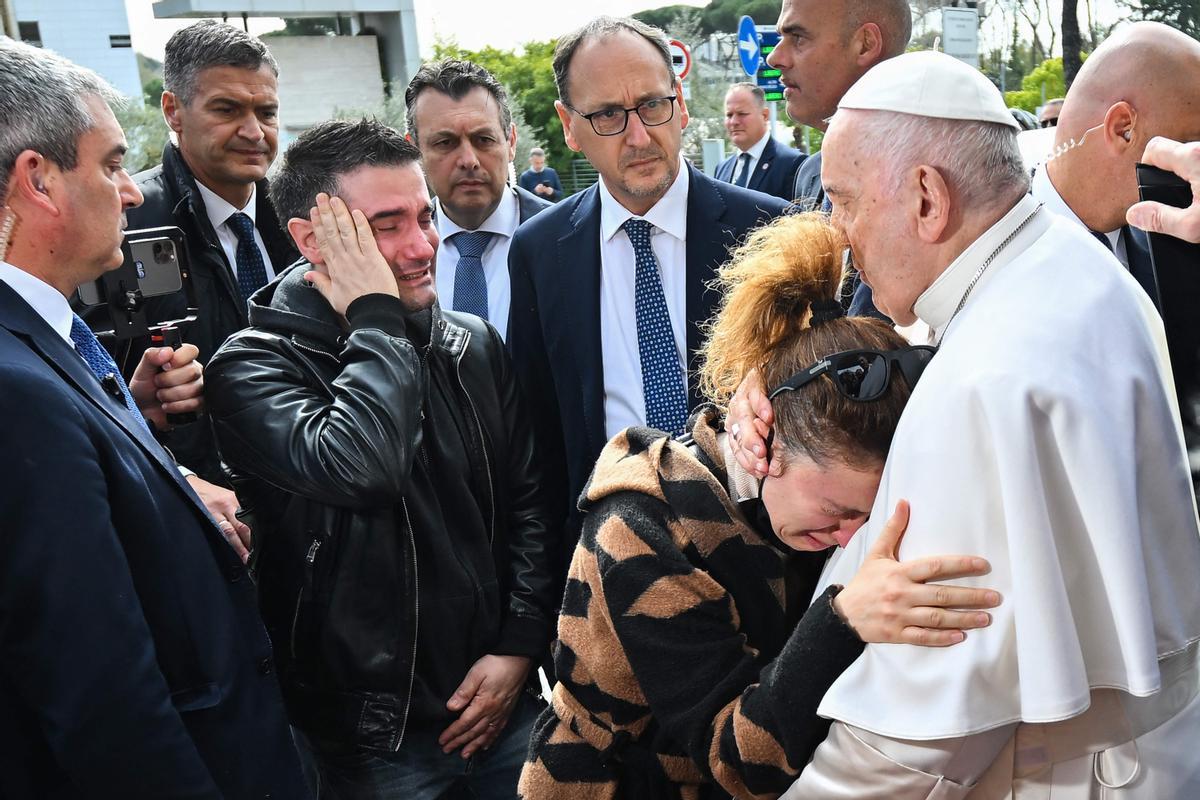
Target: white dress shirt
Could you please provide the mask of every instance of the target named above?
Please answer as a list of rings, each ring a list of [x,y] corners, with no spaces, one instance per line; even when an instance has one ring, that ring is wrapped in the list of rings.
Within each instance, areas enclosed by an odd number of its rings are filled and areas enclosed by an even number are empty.
[[[635,215],[622,206],[609,191],[601,177],[599,184],[601,211],[600,241],[601,263],[600,307],[601,317],[601,349],[605,397],[605,430],[609,438],[629,426],[647,424],[635,310],[636,293],[635,288],[636,264],[632,242],[621,226]],[[659,265],[662,285],[681,369],[686,369],[686,239],[689,174],[687,165],[681,158],[677,177],[665,194],[642,218],[652,225],[651,246]]]
[[[734,169],[729,182],[736,184],[738,182],[741,172],[741,154],[748,153],[751,157],[746,169],[749,170],[749,176],[753,175],[758,166],[767,143],[770,138],[770,130],[768,129],[761,139],[747,150],[738,152],[734,164]],[[746,185],[749,185],[750,178],[747,178]]]
[[[1031,187],[1031,193],[1033,197],[1043,203],[1046,209],[1075,223],[1087,229],[1087,227],[1074,211],[1068,206],[1054,186],[1047,169],[1044,164],[1033,176]],[[1110,243],[1112,252],[1127,270],[1129,266],[1127,249],[1120,228],[1116,230],[1104,233]]]
[[[257,226],[256,217],[256,186],[252,184],[252,191],[248,202],[244,208],[239,209],[228,202],[197,181],[196,185],[200,191],[204,204],[206,213],[217,235],[220,244],[235,278],[237,277],[237,262],[236,255],[238,240],[235,232],[228,222],[229,218],[235,213],[241,212],[247,215],[255,225],[254,230],[254,240],[262,255],[268,283],[275,278],[276,272]]]
[[[496,209],[475,231],[494,233],[481,258],[488,294],[488,321],[496,328],[502,339],[506,338],[511,299],[511,285],[508,267],[508,255],[513,234],[520,223],[519,197],[511,187],[506,189]],[[435,218],[440,239],[435,274],[437,293],[443,308],[453,309],[454,285],[459,252],[451,237],[460,232],[471,232],[455,223],[435,198]]]
[[[12,289],[56,332],[74,349],[74,343],[70,337],[74,314],[67,299],[55,288],[27,272],[4,261],[0,261],[0,279]]]

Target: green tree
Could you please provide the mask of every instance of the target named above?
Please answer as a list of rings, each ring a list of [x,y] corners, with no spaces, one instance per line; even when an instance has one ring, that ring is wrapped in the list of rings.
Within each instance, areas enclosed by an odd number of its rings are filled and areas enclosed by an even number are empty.
[[[634,13],[633,17],[647,24],[666,30],[680,13],[686,11],[698,11],[694,7],[682,5],[671,5]]]
[[[157,106],[151,107],[136,101],[131,101],[122,108],[114,108],[114,115],[125,133],[129,148],[124,159],[124,167],[131,174],[147,169],[161,162],[162,151],[168,140],[169,132],[161,111]]]
[[[143,88],[144,101],[146,105],[155,108],[159,108],[161,104],[161,96],[164,90],[163,79],[160,77],[154,77],[144,83]]]
[[[1005,92],[1005,100],[1009,107],[1021,108],[1032,113],[1046,100],[1065,96],[1066,89],[1063,71],[1063,62],[1061,58],[1052,58],[1043,62],[1021,81],[1021,90]]]
[[[714,32],[719,33],[725,32],[736,33],[741,16],[747,15],[753,18],[757,25],[774,25],[778,20],[782,6],[782,0],[713,0],[702,11],[702,30],[705,34]]]
[[[520,118],[533,138],[546,150],[548,163],[561,173],[569,170],[569,163],[576,155],[567,147],[563,138],[562,127],[554,105],[558,95],[554,79],[552,63],[556,41],[525,43],[519,51],[501,50],[490,46],[479,50],[468,50],[459,46],[452,40],[437,40],[434,45],[434,59],[453,57],[468,60],[487,68],[508,89],[515,119]],[[523,170],[525,161],[520,153],[529,151],[519,142],[517,166]]]
[[[1123,4],[1131,9],[1138,16],[1143,19],[1161,22],[1176,28],[1194,38],[1200,39],[1200,0],[1123,0]]]

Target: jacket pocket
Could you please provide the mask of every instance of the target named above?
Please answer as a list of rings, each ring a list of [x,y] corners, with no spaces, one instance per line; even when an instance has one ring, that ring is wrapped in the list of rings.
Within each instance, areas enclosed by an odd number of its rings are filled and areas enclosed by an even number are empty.
[[[221,701],[221,695],[218,685],[214,683],[208,683],[172,692],[171,697],[172,702],[178,712],[182,713],[196,711],[214,707]]]

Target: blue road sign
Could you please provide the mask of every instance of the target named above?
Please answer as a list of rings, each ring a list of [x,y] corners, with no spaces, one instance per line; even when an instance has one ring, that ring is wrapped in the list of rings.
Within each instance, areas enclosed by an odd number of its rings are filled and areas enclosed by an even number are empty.
[[[743,16],[740,21],[737,34],[738,44],[738,52],[741,65],[746,74],[751,77],[756,77],[761,59],[759,35],[754,22],[750,16]]]
[[[780,79],[780,70],[772,67],[767,63],[767,58],[780,40],[780,34],[773,28],[764,26],[758,30],[760,45],[760,52],[759,67],[755,75],[757,84],[764,92],[767,101],[782,100],[784,88]]]

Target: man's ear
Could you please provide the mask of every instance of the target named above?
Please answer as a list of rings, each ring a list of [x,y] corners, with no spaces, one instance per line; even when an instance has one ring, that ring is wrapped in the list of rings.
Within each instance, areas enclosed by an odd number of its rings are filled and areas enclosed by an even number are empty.
[[[306,260],[315,265],[323,265],[323,260],[317,242],[312,222],[307,219],[293,217],[287,221],[287,229],[301,254]]]
[[[853,39],[854,51],[857,63],[864,68],[869,68],[881,60],[883,56],[883,37],[882,32],[878,24],[874,22],[866,22],[856,32]]]
[[[518,139],[517,129],[515,124],[511,124],[508,139],[508,161],[513,162],[515,158],[517,141]]]
[[[163,91],[161,98],[161,105],[163,116],[170,130],[178,135],[182,127],[181,115],[182,103],[174,93],[167,91]]]
[[[916,225],[919,238],[925,243],[934,244],[942,240],[949,226],[951,209],[951,196],[947,182],[936,168],[924,164],[915,168],[912,183],[917,200]]]
[[[1103,120],[1104,136],[1106,146],[1116,153],[1121,154],[1132,148],[1137,118],[1137,113],[1133,106],[1126,101],[1118,101],[1109,108]]]
[[[555,108],[563,128],[564,138],[566,145],[573,151],[580,153],[581,149],[574,135],[573,126],[573,119],[570,110],[565,106],[561,100],[555,100]]]
[[[676,79],[673,89],[675,91],[681,119],[680,124],[681,130],[686,128],[689,122],[689,116],[686,105],[682,84],[680,80]]]
[[[60,213],[57,188],[62,178],[62,170],[36,151],[27,149],[21,152],[17,157],[10,173],[8,191],[8,205],[36,209],[37,214],[48,214],[56,216]]]

